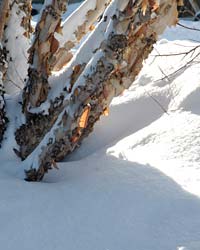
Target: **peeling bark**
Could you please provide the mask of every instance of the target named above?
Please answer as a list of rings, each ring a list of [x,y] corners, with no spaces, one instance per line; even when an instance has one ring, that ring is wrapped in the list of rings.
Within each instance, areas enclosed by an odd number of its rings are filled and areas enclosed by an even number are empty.
[[[153,46],[157,39],[157,35],[162,33],[166,26],[175,24],[177,16],[177,4],[175,0],[163,0],[159,1],[159,6],[157,1],[134,1],[130,0],[120,1],[114,0],[115,6],[115,12],[105,34],[106,39],[102,42],[100,47],[95,53],[92,60],[85,66],[83,71],[78,72],[77,76],[73,82],[73,86],[66,86],[67,94],[60,93],[63,99],[59,107],[60,108],[59,115],[53,116],[55,119],[54,124],[45,135],[39,139],[40,143],[25,161],[26,167],[26,179],[29,181],[39,181],[49,169],[56,167],[56,162],[61,160],[68,154],[73,151],[92,130],[96,121],[104,114],[107,113],[108,107],[113,97],[117,96],[130,86],[140,71],[142,67],[143,60],[147,57],[152,50]],[[49,111],[48,120],[52,114]]]
[[[193,0],[189,0],[190,3],[196,14],[200,9],[200,3],[197,1]]]
[[[6,127],[8,120],[6,116],[5,105],[4,94],[5,90],[4,92],[3,80],[7,69],[7,60],[6,62],[7,55],[7,51],[3,48],[1,44],[0,45],[0,147],[2,142],[4,133],[6,129]]]
[[[2,0],[0,3],[0,142],[2,141],[8,120],[6,116],[4,93],[6,90],[9,94],[9,83],[12,82],[10,89],[13,94],[15,86],[20,86],[20,80],[23,87],[23,79],[21,82],[21,78],[26,77],[26,72],[23,76],[23,72],[25,72],[26,64],[27,66],[26,58],[22,58],[21,54],[26,46],[28,49],[28,41],[30,36],[31,28],[30,22],[31,18],[31,1],[19,0],[11,1],[5,0],[7,1]],[[24,71],[21,70],[23,67]],[[17,71],[20,69],[20,72]]]
[[[17,0],[13,1],[9,1],[9,17],[6,25],[4,30],[3,41],[2,40],[3,45],[6,49],[8,51],[7,55],[8,67],[5,77],[4,83],[6,92],[10,94],[18,92],[23,89],[24,85],[24,80],[27,76],[27,72],[28,68],[27,59],[28,56],[27,51],[30,45],[30,36],[32,32],[31,21],[31,0]]]
[[[60,32],[61,28],[61,15],[65,12],[68,1],[64,0],[52,0],[50,4],[46,6],[42,13],[41,18],[36,27],[34,41],[32,46],[29,51],[30,54],[29,59],[30,66],[28,72],[28,82],[27,82],[23,97],[23,112],[27,113],[30,107],[38,107],[46,100],[50,87],[48,83],[48,78],[51,73],[50,68],[54,53],[59,49],[59,43],[55,37],[55,32]]]
[[[7,120],[5,109],[4,90],[3,81],[5,77],[6,72],[8,67],[7,58],[7,50],[2,46],[2,42],[4,31],[5,26],[8,19],[9,11],[9,5],[8,1],[4,0],[0,0],[0,146],[3,139],[4,131],[5,133]]]
[[[97,22],[98,18],[101,18],[106,8],[111,1],[112,0],[86,0],[80,7],[80,8],[71,15],[66,21],[63,26],[62,34],[56,36],[59,42],[59,48],[54,55],[54,59],[52,63],[52,68],[51,66],[52,71],[58,71],[60,70],[69,63],[73,56],[71,49],[80,42],[80,41],[88,32],[93,30],[95,22]],[[77,16],[79,21],[77,24]]]
[[[9,1],[7,0],[0,0],[0,40],[2,40],[4,31],[5,23],[6,25],[7,18],[9,14]]]
[[[54,96],[50,98],[39,107],[35,109],[29,109],[29,111],[26,115],[26,124],[20,127],[16,132],[16,141],[20,147],[20,151],[18,154],[23,160],[34,150],[45,135],[47,131],[49,131],[56,120],[58,116],[65,106],[63,102],[65,97],[70,94],[76,81],[83,71],[90,60],[98,50],[104,40],[104,34],[111,19],[115,12],[114,1],[113,3],[104,14],[107,18],[103,17],[90,37],[76,54],[72,60],[70,64],[62,74],[58,77],[53,76],[49,78],[51,85],[55,85],[54,81],[59,81],[61,87],[63,84],[62,93],[58,92],[53,87],[49,92],[49,96]],[[46,107],[50,106],[47,111],[44,110],[43,106]],[[114,11],[109,11],[111,7]],[[29,140],[30,134],[32,139]],[[50,115],[43,115],[44,113]],[[43,124],[43,126],[40,125]]]

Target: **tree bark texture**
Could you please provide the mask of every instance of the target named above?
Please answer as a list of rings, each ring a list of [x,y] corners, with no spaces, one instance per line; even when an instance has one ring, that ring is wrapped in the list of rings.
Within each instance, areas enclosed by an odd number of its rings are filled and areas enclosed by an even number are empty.
[[[29,62],[30,66],[28,70],[28,79],[25,90],[23,96],[23,112],[26,114],[31,107],[37,107],[46,100],[50,87],[48,83],[48,78],[51,73],[51,65],[54,58],[54,54],[58,49],[59,43],[55,37],[55,33],[61,32],[61,18],[62,14],[66,11],[66,7],[68,2],[67,0],[52,0],[49,5],[47,0],[47,4],[43,11],[39,22],[36,27],[33,45],[32,46],[29,51]]]
[[[104,39],[100,42],[100,46],[93,51],[90,60],[83,60],[76,56],[81,52],[77,52],[68,68],[59,76],[55,77],[57,83],[62,82],[60,89],[62,90],[56,94],[49,95],[48,103],[42,107],[35,113],[29,114],[29,120],[28,124],[24,124],[16,133],[16,140],[20,147],[19,154],[25,161],[26,175],[26,179],[30,181],[39,181],[49,169],[56,167],[56,162],[61,160],[68,154],[72,152],[93,129],[94,125],[99,119],[101,115],[108,113],[109,104],[115,96],[117,96],[130,86],[142,68],[143,60],[147,58],[152,49],[158,35],[162,33],[167,25],[172,25],[177,23],[177,2],[174,0],[162,0],[158,2],[153,0],[127,0],[121,1],[117,0],[113,0],[107,8],[98,26],[94,29],[93,33],[102,25],[106,24],[103,35]],[[94,43],[92,34],[82,46],[82,51],[93,42]],[[110,14],[112,19],[107,20]],[[49,110],[45,110],[47,105]]]
[[[7,22],[9,13],[9,2],[5,0],[0,0],[0,146],[3,139],[3,136],[6,129],[6,126],[7,120],[5,108],[4,91],[4,87],[3,83],[8,66],[7,57],[7,51],[5,47],[3,47],[2,43],[5,26]]]
[[[57,38],[59,42],[59,48],[54,55],[54,60],[53,60],[51,69],[54,71],[58,71],[60,70],[69,63],[73,56],[71,49],[75,47],[86,34],[94,29],[94,24],[102,15],[105,9],[112,0],[90,0],[84,2],[78,10],[73,13],[66,21],[63,26],[62,34],[57,34]],[[76,23],[76,26],[73,24]]]
[[[196,0],[189,0],[190,3],[196,14],[200,9],[200,2]]]
[[[4,98],[4,92],[9,93],[9,89],[10,89],[12,93],[16,91],[12,90],[17,86],[17,88],[23,87],[23,79],[26,75],[26,64],[27,66],[26,58],[22,56],[22,52],[26,53],[25,48],[28,48],[31,29],[30,21],[31,19],[31,1],[19,0],[11,1],[5,0],[1,0],[0,3],[0,143],[3,138],[3,134],[4,134],[8,120],[6,116],[6,106]],[[9,82],[13,83],[8,88]],[[15,64],[17,61],[17,65]],[[25,69],[22,71],[21,69]]]
[[[5,92],[3,82],[7,68],[8,65],[7,60],[7,53],[6,49],[2,47],[1,42],[0,45],[0,148],[1,146],[1,141],[2,143],[4,133],[6,129],[6,127],[8,120],[6,114],[5,105],[4,94]]]
[[[6,26],[4,30],[3,45],[8,52],[7,57],[8,65],[8,69],[5,76],[4,84],[6,93],[11,94],[15,93],[23,89],[24,85],[25,78],[27,77],[27,72],[28,68],[27,59],[28,55],[27,51],[30,46],[30,36],[32,32],[31,21],[30,23],[31,17],[31,0],[17,0],[13,1],[9,0],[10,4],[9,5],[9,17]]]

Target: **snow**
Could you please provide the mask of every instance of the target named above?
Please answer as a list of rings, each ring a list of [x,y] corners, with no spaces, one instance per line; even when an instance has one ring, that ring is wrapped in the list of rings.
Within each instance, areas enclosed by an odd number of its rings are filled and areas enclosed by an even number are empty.
[[[96,6],[96,2],[98,2],[93,0],[89,0],[87,1],[82,3],[82,5],[73,12],[71,14],[64,22],[63,25],[62,35],[59,34],[55,34],[55,36],[60,43],[60,46],[63,47],[66,42],[67,41],[71,41],[74,39],[75,41],[75,36],[74,34],[78,26],[80,26],[86,21],[86,17],[89,10],[94,10]],[[71,12],[69,9],[67,13]],[[67,22],[67,26],[66,24]]]
[[[105,37],[107,37],[109,33],[106,29],[109,25],[113,27],[113,21],[111,18],[115,12],[116,8],[116,4],[120,4],[115,0],[110,4],[109,8],[106,9],[103,15],[103,16],[107,16],[107,18],[105,22],[103,17],[100,22],[99,22],[93,32],[90,33],[81,44],[80,46],[75,53],[74,57],[73,58],[66,67],[55,75],[51,76],[49,80],[50,83],[53,87],[54,91],[50,91],[48,98],[48,102],[50,100],[54,100],[56,96],[57,96],[62,92],[63,88],[67,86],[67,88],[69,87],[70,79],[72,72],[73,67],[78,64],[83,64],[93,60],[91,58],[95,55],[95,59],[94,60],[98,60],[99,56],[99,54],[97,53],[97,49],[100,48],[101,44],[105,39]],[[91,71],[90,63],[86,68],[83,75],[85,75]],[[76,88],[81,81],[80,79],[74,86],[74,90]],[[71,98],[68,94],[66,98]],[[63,85],[58,83],[62,82],[64,84]],[[82,76],[82,80],[83,78],[85,76]]]
[[[200,32],[187,30],[177,26],[176,28],[168,29],[160,39],[150,57],[146,60],[144,68],[129,90],[114,100],[111,106],[109,117],[103,117],[97,125],[94,132],[84,141],[82,146],[62,163],[58,163],[60,170],[51,170],[42,183],[28,183],[23,180],[24,176],[22,164],[15,156],[10,146],[17,147],[12,137],[4,142],[3,148],[0,152],[1,165],[0,174],[0,244],[2,250],[62,250],[66,249],[75,250],[200,250],[200,244],[200,139],[199,135],[200,127],[200,110],[199,106],[200,90],[200,70],[199,57],[195,58],[196,63],[191,63],[186,67],[175,74],[171,74],[191,60],[190,56],[173,56],[155,57],[155,55],[187,51],[194,47],[200,39]],[[21,121],[16,116],[11,123],[6,135],[8,137]],[[16,109],[21,109],[19,104],[16,108],[7,96],[9,110],[13,115],[17,114]],[[181,21],[182,24],[192,27],[200,28],[200,22]],[[197,48],[196,55],[200,52]],[[166,77],[163,72],[170,76]]]

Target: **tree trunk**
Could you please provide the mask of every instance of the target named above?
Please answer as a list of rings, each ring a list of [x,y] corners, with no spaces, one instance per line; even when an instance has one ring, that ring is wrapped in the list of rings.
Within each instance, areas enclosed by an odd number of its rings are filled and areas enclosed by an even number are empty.
[[[5,77],[4,84],[6,93],[11,94],[15,93],[23,89],[25,80],[27,77],[27,73],[28,67],[27,60],[28,54],[27,52],[30,45],[30,36],[32,32],[32,29],[30,21],[31,19],[31,0],[17,0],[15,1],[10,1],[9,10],[10,8],[9,14],[9,18],[6,26],[4,31],[3,44],[7,51],[8,51],[7,55],[8,67]]]
[[[54,0],[50,1],[46,1],[46,6],[43,10],[40,20],[36,27],[33,44],[29,51],[30,54],[29,59],[30,66],[28,72],[28,76],[29,76],[23,96],[23,112],[27,115],[30,109],[40,106],[47,98],[50,87],[48,83],[48,78],[51,73],[51,62],[53,59],[54,54],[58,49],[59,43],[55,37],[55,33],[61,32],[61,15],[65,12],[68,1],[64,0]]]
[[[52,76],[49,80],[51,86],[57,85],[56,81],[59,81],[59,88],[63,88],[57,91],[57,88],[51,88],[49,95],[51,97],[50,101],[49,99],[38,108],[30,110],[27,114],[27,120],[26,124],[22,125],[20,129],[16,133],[16,138],[17,142],[20,147],[20,152],[18,153],[22,159],[25,159],[37,146],[45,135],[51,128],[60,114],[64,107],[63,103],[64,97],[69,94],[72,90],[73,85],[78,77],[82,72],[89,61],[94,55],[93,51],[98,50],[102,43],[104,39],[104,31],[109,23],[110,18],[114,13],[113,9],[113,13],[105,12],[108,13],[106,21],[102,19],[98,26],[91,35],[90,39],[88,39],[74,57],[72,61],[65,71],[61,74],[59,78]],[[28,139],[32,136],[32,140]]]
[[[7,120],[5,108],[4,91],[4,86],[3,82],[5,77],[8,66],[7,57],[7,51],[5,47],[3,47],[3,44],[2,44],[5,26],[7,22],[9,13],[9,2],[6,0],[0,0],[0,146],[3,139],[3,136],[6,129],[6,126]]]
[[[55,71],[59,71],[65,66],[69,63],[73,56],[71,49],[75,47],[86,34],[93,30],[94,24],[101,16],[107,6],[112,0],[90,0],[84,2],[79,9],[74,12],[65,22],[62,30],[62,34],[57,34],[56,36],[59,43],[59,48],[54,55],[54,61],[53,59],[51,70]]]
[[[8,120],[6,116],[5,106],[4,93],[4,89],[2,84],[2,80],[0,78],[0,146],[1,148],[1,143],[3,139],[4,133],[6,129],[6,125],[8,121]],[[1,57],[0,62],[0,68],[1,66],[2,62]],[[0,57],[2,56],[1,53],[1,48],[0,51]]]
[[[7,117],[6,116],[5,106],[4,93],[5,92],[4,89],[3,81],[7,68],[7,51],[2,46],[0,42],[0,148],[1,146],[1,141],[2,143],[4,133],[6,129],[6,125],[8,121]]]
[[[8,94],[16,92],[16,89],[22,89],[24,85],[24,79],[27,74],[27,67],[26,50],[29,46],[29,40],[31,31],[32,31],[30,23],[31,17],[31,1],[23,0],[10,1],[6,0],[1,0],[0,3],[0,143],[3,138],[3,135],[5,131],[8,120],[6,116],[6,106],[4,98],[4,94],[5,90]]]
[[[23,125],[16,133],[16,139],[20,147],[20,154],[23,159],[27,158],[24,162],[26,166],[26,179],[30,181],[37,181],[41,180],[46,172],[53,167],[56,167],[56,162],[61,160],[68,154],[74,150],[81,142],[93,129],[94,125],[101,115],[107,113],[109,105],[113,98],[121,93],[132,84],[135,78],[141,70],[143,61],[151,52],[158,35],[162,33],[166,26],[176,24],[177,18],[177,4],[175,0],[160,0],[159,2],[152,0],[138,0],[134,1],[130,0],[113,0],[108,6],[103,16],[87,40],[83,43],[66,68],[60,75],[54,76],[49,79],[52,86],[47,99],[47,95],[45,95],[43,106],[39,100],[40,107],[33,110],[28,115],[29,119],[28,123]]]
[[[197,2],[199,1],[193,0],[189,0],[190,3],[196,14],[200,9],[200,3]]]

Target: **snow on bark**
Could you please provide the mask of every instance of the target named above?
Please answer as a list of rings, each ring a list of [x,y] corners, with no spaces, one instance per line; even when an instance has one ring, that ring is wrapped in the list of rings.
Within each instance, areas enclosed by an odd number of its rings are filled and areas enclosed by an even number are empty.
[[[19,0],[11,1],[7,1],[1,0],[0,3],[0,142],[3,138],[3,135],[6,128],[6,124],[8,120],[6,116],[4,94],[4,92],[11,93],[15,92],[18,88],[23,87],[23,79],[26,75],[26,68],[27,63],[26,54],[26,47],[27,49],[29,44],[28,41],[30,36],[31,28],[30,22],[31,16],[31,1]]]
[[[4,94],[5,90],[4,92],[3,78],[4,79],[7,68],[7,51],[2,46],[0,42],[0,146],[3,139],[3,136],[6,129],[6,125],[8,120],[6,116],[5,105]]]
[[[56,34],[56,38],[59,42],[59,47],[58,51],[54,55],[54,59],[52,65],[52,70],[57,71],[61,70],[73,57],[73,52],[70,50],[75,47],[86,34],[94,29],[94,25],[97,21],[102,15],[104,11],[107,6],[112,0],[86,0],[74,13],[67,18],[63,25],[62,34]]]
[[[200,3],[199,5],[198,1],[193,0],[189,0],[190,3],[196,14],[198,12],[200,8]]]
[[[9,2],[6,0],[0,0],[0,143],[2,142],[4,133],[6,129],[7,118],[6,115],[5,108],[4,91],[4,87],[3,83],[8,66],[7,57],[7,51],[5,47],[3,47],[2,43],[4,32],[5,26],[7,22],[9,13]]]
[[[23,110],[26,114],[30,107],[37,107],[46,100],[49,90],[48,78],[51,73],[50,68],[53,58],[54,53],[56,52],[59,47],[59,42],[55,37],[55,33],[61,32],[61,15],[65,12],[68,1],[64,0],[53,0],[51,1],[46,1],[45,6],[41,15],[40,21],[38,23],[36,27],[34,39],[33,44],[29,51],[29,60],[30,66],[28,70],[28,79],[24,93],[23,98]]]
[[[3,86],[3,81],[5,77],[6,72],[8,67],[7,59],[7,55],[8,51],[7,51],[6,47],[3,46],[4,31],[7,24],[9,13],[9,1],[5,0],[0,0],[0,83],[2,87],[1,86],[1,90]]]
[[[8,52],[7,56],[8,66],[4,82],[5,89],[8,94],[13,94],[11,93],[17,92],[24,87],[24,81],[27,76],[28,65],[27,64],[27,58],[28,56],[27,51],[30,45],[30,34],[32,30],[30,22],[31,18],[31,0],[17,0],[15,1],[9,1],[9,19],[5,28],[4,33],[3,39],[2,43]]]
[[[92,130],[95,123],[102,114],[107,114],[109,105],[114,96],[119,95],[125,89],[129,87],[142,68],[143,61],[149,54],[152,51],[153,45],[156,41],[158,34],[162,33],[167,25],[171,25],[176,23],[177,12],[176,8],[177,4],[175,0],[148,1],[144,0],[129,1],[113,0],[115,7],[115,13],[110,20],[105,33],[104,40],[84,69],[77,73],[72,74],[75,78],[71,85],[66,84],[66,90],[67,94],[60,93],[60,97],[62,96],[59,115],[55,119],[53,126],[33,152],[24,162],[26,170],[26,179],[30,181],[37,181],[41,180],[46,172],[53,167],[56,167],[56,162],[61,160],[78,146],[81,142]],[[46,120],[53,114],[48,113]],[[113,6],[109,5],[108,9]],[[58,81],[60,80],[58,75]]]
[[[112,17],[115,13],[116,9],[116,1],[113,1],[111,5],[106,10],[102,19],[92,33],[79,49],[66,69],[58,77],[54,76],[50,77],[50,83],[52,88],[49,92],[47,101],[42,104],[39,108],[30,109],[28,114],[26,124],[23,124],[16,132],[16,140],[21,149],[19,154],[22,159],[25,159],[36,147],[40,142],[45,135],[51,128],[62,111],[66,105],[63,102],[66,97],[71,93],[73,86],[79,76],[83,71],[85,67],[96,52],[100,48],[101,44],[105,39],[105,33]]]

